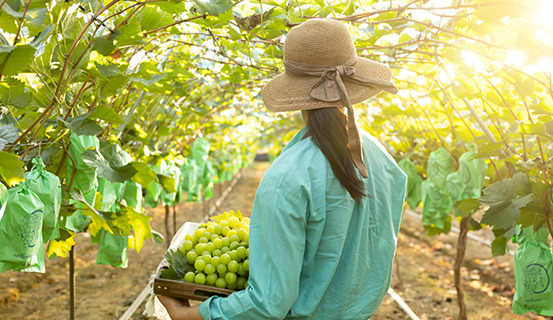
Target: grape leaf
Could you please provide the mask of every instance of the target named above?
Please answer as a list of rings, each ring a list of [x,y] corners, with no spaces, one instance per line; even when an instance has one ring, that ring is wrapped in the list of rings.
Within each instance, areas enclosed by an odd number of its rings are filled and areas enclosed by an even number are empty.
[[[99,133],[103,131],[103,128],[96,123],[96,121],[91,120],[87,118],[88,114],[84,114],[73,118],[70,117],[65,120],[58,120],[61,122],[69,129],[79,136],[83,135],[94,136]]]
[[[230,10],[235,6],[230,0],[211,0],[207,1],[195,0],[191,0],[194,4],[194,8],[202,15],[206,13],[211,14],[209,15],[217,16]]]
[[[98,150],[94,149],[87,149],[82,155],[82,159],[88,166],[92,167],[97,168],[97,176],[104,178],[113,183],[120,182],[125,182],[133,177],[137,172],[135,168],[132,164],[128,164],[124,166],[112,166],[105,160],[103,156]]]
[[[15,78],[11,77],[6,77],[6,82],[0,83],[0,100],[5,106],[12,105],[21,108],[25,107],[29,104],[31,97],[30,93],[26,91],[25,84],[21,81]]]
[[[488,187],[483,190],[483,196],[479,198],[479,202],[489,206],[482,218],[481,222],[489,225],[495,228],[505,229],[510,227],[518,221],[520,216],[520,209],[532,201],[534,195],[530,194],[531,190],[531,186],[525,175],[521,173],[517,173],[513,178],[496,183]]]
[[[128,164],[132,165],[135,168],[137,172],[131,179],[131,180],[140,184],[146,188],[150,185],[152,181],[157,181],[156,174],[147,164],[138,162],[132,162]]]
[[[176,192],[175,185],[175,181],[171,175],[161,174],[157,174],[157,177],[160,184],[167,193],[174,193]]]
[[[120,115],[116,113],[114,109],[104,106],[99,106],[95,108],[88,114],[87,118],[90,119],[99,119],[103,120],[107,122],[110,122],[116,125],[123,123],[123,121]]]
[[[0,150],[3,150],[6,144],[14,142],[19,136],[19,129],[16,127],[12,125],[1,125],[0,123]]]
[[[170,249],[165,253],[164,257],[168,263],[169,269],[163,269],[167,271],[162,271],[162,278],[165,278],[182,281],[184,279],[184,275],[188,272],[195,272],[195,268],[187,261],[186,257],[182,251],[178,249]]]
[[[135,210],[131,207],[127,207],[123,206],[121,211],[129,218],[129,222],[132,227],[133,233],[133,237],[128,239],[130,243],[132,240],[132,247],[139,253],[141,249],[145,240],[153,238],[153,236],[149,222],[151,218]]]
[[[24,71],[31,62],[33,61],[36,48],[29,45],[25,45],[9,46],[2,45],[0,48],[0,74],[5,75],[17,75],[20,71]]]
[[[14,154],[0,151],[0,177],[10,186],[14,186],[20,182],[25,180],[25,172],[23,168],[24,164],[22,161],[20,161],[18,156]]]
[[[75,239],[76,235],[74,232],[60,228],[59,231],[60,235],[57,239],[53,239],[48,242],[47,252],[48,258],[61,257],[67,257],[69,252],[75,244]]]

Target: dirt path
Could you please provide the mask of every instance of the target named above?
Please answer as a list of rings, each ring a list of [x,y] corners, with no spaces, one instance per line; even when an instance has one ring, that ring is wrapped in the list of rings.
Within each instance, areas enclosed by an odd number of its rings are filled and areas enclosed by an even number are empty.
[[[406,214],[398,241],[398,260],[403,287],[399,285],[399,280],[395,271],[392,282],[393,287],[421,319],[452,320],[457,318],[457,302],[453,284],[453,273],[456,239],[456,234],[431,238],[425,236],[420,221]],[[166,246],[147,241],[140,253],[129,251],[129,265],[128,269],[114,268],[95,264],[97,245],[92,245],[86,235],[79,235],[76,248],[77,313],[75,318],[82,320],[118,319],[142,290],[164,253]],[[46,261],[46,274],[6,272],[0,275],[0,319],[57,319],[68,319],[68,259],[58,258]],[[535,318],[539,317],[513,315],[510,306],[514,285],[513,263],[511,255],[492,259],[490,248],[469,240],[463,277],[469,320],[497,319],[508,320]],[[220,207],[217,213],[229,210],[240,210],[249,216],[258,184],[267,167],[268,163],[256,163],[253,167],[243,171],[242,177]],[[190,221],[200,221],[212,202],[207,204],[182,203],[177,206],[177,225]],[[388,295],[372,320],[395,319],[408,319]],[[161,207],[148,210],[153,228],[161,233],[165,232],[164,222],[165,210]],[[143,304],[135,313],[132,319],[146,319],[141,314],[144,309]],[[225,189],[215,187],[215,198]]]

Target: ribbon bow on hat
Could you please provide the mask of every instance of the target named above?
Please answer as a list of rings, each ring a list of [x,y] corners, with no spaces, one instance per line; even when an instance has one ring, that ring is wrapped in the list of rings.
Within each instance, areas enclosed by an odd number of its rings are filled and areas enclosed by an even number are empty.
[[[355,50],[344,64],[334,67],[315,65],[297,62],[284,59],[284,64],[287,71],[299,76],[319,76],[318,80],[310,89],[309,94],[313,99],[329,102],[341,101],[347,109],[349,146],[353,161],[363,177],[368,179],[368,172],[366,166],[363,161],[362,148],[362,144],[355,121],[353,108],[349,99],[348,93],[342,79],[343,78],[349,82],[377,89],[391,93],[397,93],[398,89],[389,81],[367,78],[357,75],[353,66],[357,61],[357,56]]]

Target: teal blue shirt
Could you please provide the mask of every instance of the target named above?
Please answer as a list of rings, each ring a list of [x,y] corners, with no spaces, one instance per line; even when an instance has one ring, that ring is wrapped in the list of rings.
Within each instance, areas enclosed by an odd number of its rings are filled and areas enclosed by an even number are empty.
[[[250,319],[254,320],[269,319],[368,319],[373,315],[384,298],[391,280],[392,266],[403,207],[406,187],[406,176],[379,142],[367,133],[363,132],[363,150],[369,178],[365,180],[367,196],[358,205],[334,175],[329,163],[310,137],[302,139],[306,131],[304,127],[291,141],[266,172],[257,190],[251,215],[250,236],[250,265],[249,286],[244,290],[231,294],[228,298],[211,297],[200,305],[199,310],[203,319]]]

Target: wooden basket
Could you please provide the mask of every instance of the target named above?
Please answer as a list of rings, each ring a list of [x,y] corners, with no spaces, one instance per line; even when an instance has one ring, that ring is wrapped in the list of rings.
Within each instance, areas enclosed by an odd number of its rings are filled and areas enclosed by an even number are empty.
[[[227,297],[232,293],[238,290],[233,290],[204,285],[200,285],[181,281],[159,278],[159,273],[154,280],[154,293],[157,294],[169,296],[182,299],[188,299],[200,301],[204,301],[213,296]]]

